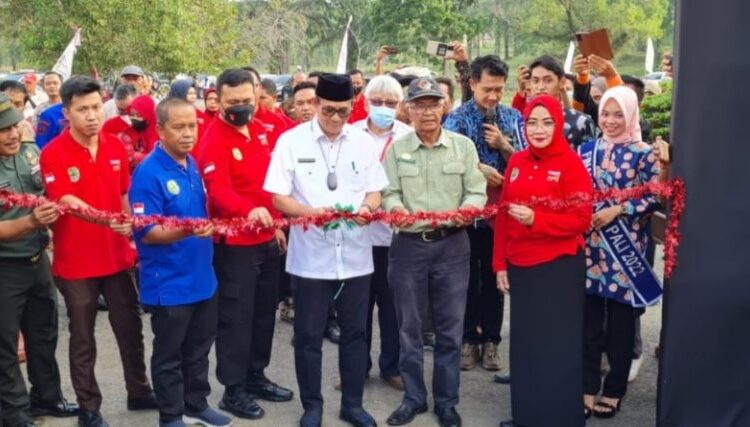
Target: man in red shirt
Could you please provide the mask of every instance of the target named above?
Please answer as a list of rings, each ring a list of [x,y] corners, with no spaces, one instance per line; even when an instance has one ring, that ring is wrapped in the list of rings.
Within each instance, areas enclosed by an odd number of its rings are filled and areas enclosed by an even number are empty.
[[[352,86],[354,90],[355,96],[353,100],[353,104],[351,114],[347,121],[350,125],[358,121],[368,118],[368,113],[366,107],[366,103],[363,91],[364,91],[365,81],[362,71],[357,69],[353,69],[347,72],[352,81]]]
[[[243,69],[249,71],[253,80],[253,84],[255,92],[255,112],[251,124],[255,126],[261,126],[267,136],[269,146],[272,151],[279,136],[287,130],[296,126],[296,123],[289,118],[282,112],[276,112],[263,106],[261,102],[261,93],[263,90],[261,83],[262,81],[259,73],[252,67],[244,67]]]
[[[263,374],[270,361],[276,311],[281,252],[286,250],[286,241],[281,230],[244,231],[237,236],[224,236],[215,241],[214,264],[219,290],[219,320],[216,340],[217,378],[226,387],[219,407],[241,418],[258,419],[264,416],[264,410],[255,402],[255,398],[278,402],[292,400],[293,392],[272,382]],[[263,190],[263,185],[270,162],[270,152],[253,132],[250,118],[255,110],[256,98],[252,75],[245,69],[231,69],[223,72],[217,80],[217,92],[219,96],[220,112],[204,134],[199,162],[207,190],[210,216],[214,218],[230,218],[243,217],[270,226],[280,215],[273,207],[271,195]]]
[[[128,396],[127,405],[129,410],[156,409],[156,402],[146,376],[142,324],[139,314],[137,292],[130,275],[134,262],[134,255],[127,236],[131,233],[131,222],[124,223],[96,221],[85,213],[63,215],[54,226],[54,253],[52,271],[57,285],[65,300],[70,322],[70,365],[72,381],[80,408],[79,425],[85,427],[107,427],[99,411],[103,399],[95,377],[96,347],[94,333],[98,295],[103,295],[109,307],[109,318],[120,350]],[[103,113],[101,85],[87,76],[73,76],[61,86],[63,111],[71,126],[46,146],[40,160],[42,174],[48,196],[57,202],[80,209],[92,208],[110,212],[128,212],[127,192],[130,184],[127,155],[121,143],[115,138],[102,132]]]

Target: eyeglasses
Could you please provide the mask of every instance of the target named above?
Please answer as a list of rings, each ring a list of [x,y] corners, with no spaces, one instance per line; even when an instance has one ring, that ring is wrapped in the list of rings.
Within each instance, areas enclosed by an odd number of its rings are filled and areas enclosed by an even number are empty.
[[[384,100],[377,98],[373,98],[369,100],[369,104],[373,106],[379,107],[384,105],[389,108],[395,109],[398,105],[398,101],[388,100]]]
[[[527,120],[526,125],[526,129],[540,129],[548,131],[554,129],[555,125],[555,122],[551,120],[544,120],[540,121],[536,120]]]
[[[444,107],[442,103],[437,103],[433,104],[410,104],[409,107],[411,110],[417,113],[423,114],[429,111],[429,112],[434,113],[442,111]]]
[[[331,118],[335,115],[340,116],[343,120],[349,117],[351,113],[351,107],[336,108],[328,106],[324,106],[321,110],[322,114],[327,117]]]

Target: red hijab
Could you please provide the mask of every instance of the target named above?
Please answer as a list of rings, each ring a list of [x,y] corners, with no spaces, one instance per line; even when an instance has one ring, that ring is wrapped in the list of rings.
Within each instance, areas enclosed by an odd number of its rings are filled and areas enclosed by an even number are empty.
[[[141,148],[144,153],[150,152],[154,145],[159,140],[159,136],[156,130],[157,121],[156,112],[156,106],[152,97],[148,95],[142,95],[133,99],[133,100],[129,108],[135,110],[147,124],[146,129],[142,132],[138,132],[142,142],[142,146]]]
[[[204,108],[203,112],[206,117],[210,119],[214,118],[218,112],[218,110],[212,112]],[[217,93],[216,89],[212,88],[211,88],[204,90],[204,102],[207,101],[208,96],[212,93]],[[207,122],[206,125],[208,124]]]
[[[543,148],[539,148],[535,147],[529,142],[529,150],[536,158],[543,158],[569,150],[571,150],[568,142],[564,135],[564,113],[559,99],[553,97],[545,94],[541,94],[531,99],[527,104],[524,113],[524,120],[527,121],[533,109],[540,106],[547,110],[555,124],[552,137],[552,142],[547,146]],[[530,141],[528,130],[526,126],[525,133],[527,141]]]

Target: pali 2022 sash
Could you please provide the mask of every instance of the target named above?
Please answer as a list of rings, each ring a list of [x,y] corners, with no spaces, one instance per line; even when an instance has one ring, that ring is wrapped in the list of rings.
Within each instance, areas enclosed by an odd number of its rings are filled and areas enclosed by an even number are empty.
[[[621,219],[617,218],[598,232],[608,251],[620,265],[623,273],[627,276],[633,294],[632,307],[643,307],[655,304],[659,301],[663,293],[663,289],[659,280],[644,257],[630,238],[627,228]],[[583,161],[584,165],[591,175],[595,187],[604,190],[598,182],[596,175],[597,160],[596,156],[599,140],[595,140],[590,144],[583,144],[577,149]],[[605,201],[595,204],[594,208],[595,212],[613,206],[611,202]]]

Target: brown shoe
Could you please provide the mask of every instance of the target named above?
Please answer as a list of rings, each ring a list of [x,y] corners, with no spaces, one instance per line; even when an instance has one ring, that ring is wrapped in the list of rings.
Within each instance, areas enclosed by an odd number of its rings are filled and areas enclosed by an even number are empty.
[[[464,343],[461,348],[461,364],[460,369],[465,371],[474,369],[476,363],[480,358],[479,347],[476,345]]]
[[[391,387],[399,391],[403,391],[405,390],[402,378],[400,378],[402,377],[397,375],[397,376],[388,377],[383,379],[391,386]]]
[[[482,364],[483,368],[489,371],[498,371],[502,369],[502,365],[498,351],[498,345],[489,341],[488,343],[483,344],[482,351]]]

